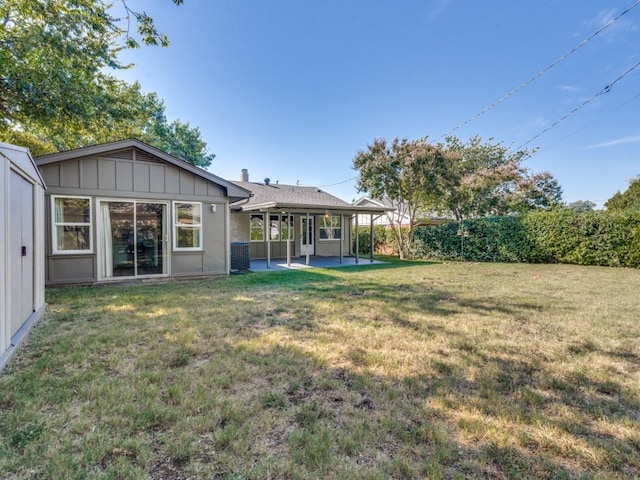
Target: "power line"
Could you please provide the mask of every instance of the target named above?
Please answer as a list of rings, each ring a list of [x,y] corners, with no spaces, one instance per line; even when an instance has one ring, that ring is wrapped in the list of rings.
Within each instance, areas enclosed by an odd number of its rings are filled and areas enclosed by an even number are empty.
[[[592,101],[599,96],[609,92],[616,83],[634,70],[640,66],[639,62],[601,90],[599,92],[583,102],[583,103],[542,131],[522,144],[517,150],[519,150],[554,127]],[[634,96],[619,104],[605,114],[573,131],[567,135],[541,149],[531,153],[529,158],[542,152],[563,141],[567,138],[583,130],[589,126],[599,121],[606,116],[620,109],[640,97],[640,92]],[[319,188],[331,187],[349,182],[358,179],[358,175],[336,183],[316,186]]]
[[[574,114],[599,96],[603,95],[611,91],[615,84],[640,66],[640,61],[598,92],[584,101],[579,105],[556,121],[528,140],[515,150],[520,150],[524,147],[550,130]]]
[[[584,39],[578,44],[514,89],[510,91],[482,110],[447,132],[441,135],[437,140],[439,140],[449,135],[468,124],[497,106],[521,90],[546,73],[607,29],[634,8],[640,4],[640,0],[637,0],[615,17],[608,21],[605,25],[589,36]],[[624,74],[595,95],[588,99],[580,105],[547,128],[520,146],[518,150],[545,133],[582,108],[597,97],[609,91],[618,81],[629,73],[637,68],[640,64],[638,64]],[[319,188],[330,187],[346,183],[357,179],[357,176],[351,178],[330,184],[316,186]],[[425,135],[422,139],[428,139]]]
[[[320,185],[313,185],[319,188],[328,187],[334,186],[346,183],[350,181],[356,180],[359,177],[357,176],[350,178],[345,180],[330,184]]]
[[[552,63],[538,72],[532,77],[521,84],[517,87],[501,97],[478,113],[474,115],[438,138],[438,140],[449,135],[468,124],[497,106],[550,70],[608,28],[634,8],[640,3],[640,0],[636,0],[632,5],[627,8],[617,16],[609,21],[605,25],[567,52],[561,56]]]
[[[583,125],[579,128],[573,131],[567,135],[548,145],[543,148],[536,151],[535,154],[539,154],[545,151],[568,138],[573,135],[596,123],[606,116],[607,116],[625,106],[640,97],[640,92],[634,96],[628,99],[594,120]]]

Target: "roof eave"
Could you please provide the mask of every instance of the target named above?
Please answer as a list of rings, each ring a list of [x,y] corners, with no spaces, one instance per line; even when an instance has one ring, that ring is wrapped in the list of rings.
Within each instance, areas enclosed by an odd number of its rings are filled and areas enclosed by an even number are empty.
[[[268,202],[259,204],[245,204],[240,207],[241,211],[248,212],[256,211],[277,210],[288,212],[294,211],[325,212],[340,212],[363,213],[383,214],[394,209],[383,207],[360,207],[352,205],[332,205],[312,204],[273,202]]]

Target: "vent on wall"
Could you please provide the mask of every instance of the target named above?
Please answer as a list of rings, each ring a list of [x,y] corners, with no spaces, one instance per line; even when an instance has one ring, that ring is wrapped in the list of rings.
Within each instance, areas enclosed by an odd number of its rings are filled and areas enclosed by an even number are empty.
[[[109,152],[105,157],[117,159],[122,160],[133,160],[133,149],[129,148],[131,149],[127,149],[113,152]]]
[[[136,149],[135,154],[136,161],[142,162],[157,163],[162,163],[158,160],[153,156],[145,152]]]

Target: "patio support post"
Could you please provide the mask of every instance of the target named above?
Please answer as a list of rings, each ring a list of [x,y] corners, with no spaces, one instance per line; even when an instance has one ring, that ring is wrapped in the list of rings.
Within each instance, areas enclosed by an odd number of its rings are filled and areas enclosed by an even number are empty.
[[[306,257],[305,264],[308,265],[310,264],[309,241],[309,235],[308,237],[309,229],[309,223],[310,219],[309,212],[308,210],[306,213],[306,220],[305,231],[303,234],[305,235],[306,249]],[[312,232],[313,236],[314,232]]]
[[[344,251],[343,253],[344,247],[344,216],[341,212],[340,217],[340,228],[341,226],[340,233],[340,264],[344,263],[343,262],[343,257]]]
[[[270,218],[270,214],[267,208],[265,215],[265,222],[266,232],[265,230],[266,238],[267,260],[267,269],[271,268],[271,250],[270,235],[271,231]]]
[[[358,264],[359,262],[359,226],[358,219],[359,215],[356,214],[355,217],[355,263]]]
[[[373,263],[374,261],[374,222],[373,213],[371,213],[370,216],[370,262]]]
[[[288,213],[286,217],[287,225],[287,243],[286,247],[287,255],[287,266],[291,267],[291,241],[290,243],[291,237],[291,227],[290,216]]]

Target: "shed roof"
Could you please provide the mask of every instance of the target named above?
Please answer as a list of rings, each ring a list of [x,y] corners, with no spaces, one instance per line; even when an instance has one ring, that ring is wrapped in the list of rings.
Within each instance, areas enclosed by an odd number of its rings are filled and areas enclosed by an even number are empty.
[[[0,157],[3,157],[14,165],[14,168],[18,168],[22,173],[41,185],[46,188],[45,183],[38,168],[32,157],[28,148],[0,142]]]
[[[216,184],[226,191],[227,196],[235,200],[249,198],[250,192],[234,183],[217,176],[199,167],[197,167],[181,159],[134,138],[124,140],[105,143],[61,152],[40,156],[35,159],[36,165],[41,166],[86,156],[99,155],[127,148],[135,148],[147,153],[161,160],[187,171],[208,181]]]

